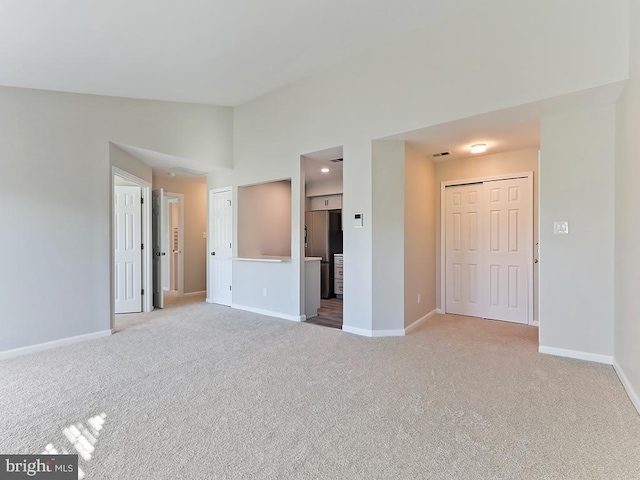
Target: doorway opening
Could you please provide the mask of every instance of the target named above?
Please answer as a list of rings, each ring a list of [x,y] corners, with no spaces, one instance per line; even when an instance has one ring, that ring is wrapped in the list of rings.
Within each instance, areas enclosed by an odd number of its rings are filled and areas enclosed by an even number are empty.
[[[162,230],[162,251],[167,253],[160,258],[163,263],[162,270],[162,287],[165,297],[180,297],[184,295],[184,264],[183,260],[184,238],[184,195],[178,193],[164,192],[163,198],[165,203],[163,211],[164,215]]]
[[[304,293],[306,322],[327,327],[342,329],[343,323],[344,275],[343,238],[343,150],[341,146],[302,156],[302,166],[304,190]]]
[[[111,210],[111,275],[112,329],[114,325],[114,314],[149,312],[152,310],[151,296],[147,293],[151,291],[151,281],[150,236],[150,183],[117,167],[112,167],[111,178],[112,193]]]

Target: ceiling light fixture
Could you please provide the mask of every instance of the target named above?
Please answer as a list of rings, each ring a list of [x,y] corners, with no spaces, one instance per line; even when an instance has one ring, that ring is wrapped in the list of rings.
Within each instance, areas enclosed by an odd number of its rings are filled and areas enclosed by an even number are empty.
[[[471,153],[476,154],[482,153],[486,152],[487,148],[487,145],[485,144],[475,144],[470,147],[470,149]]]
[[[330,169],[325,167],[321,169],[321,172],[324,173],[329,173],[330,170],[328,170]]]

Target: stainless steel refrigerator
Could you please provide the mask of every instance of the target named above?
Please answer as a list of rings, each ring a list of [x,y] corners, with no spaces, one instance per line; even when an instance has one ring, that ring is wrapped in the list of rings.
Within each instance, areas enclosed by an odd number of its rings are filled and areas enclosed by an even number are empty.
[[[335,296],[334,289],[334,254],[338,253],[342,253],[343,243],[341,211],[312,211],[305,214],[305,256],[310,257],[321,257],[321,297],[327,299]]]

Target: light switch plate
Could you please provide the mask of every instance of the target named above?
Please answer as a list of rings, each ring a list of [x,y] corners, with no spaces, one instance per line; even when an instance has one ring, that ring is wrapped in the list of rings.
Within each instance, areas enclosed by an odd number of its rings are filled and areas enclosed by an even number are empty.
[[[555,222],[554,223],[554,234],[568,234],[569,232],[569,223],[566,221],[557,221]]]

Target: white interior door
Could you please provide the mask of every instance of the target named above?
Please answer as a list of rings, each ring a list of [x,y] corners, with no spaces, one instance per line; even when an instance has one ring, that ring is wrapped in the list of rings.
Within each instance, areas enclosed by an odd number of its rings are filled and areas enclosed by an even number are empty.
[[[115,313],[137,313],[142,311],[142,255],[141,232],[141,188],[137,186],[114,186],[114,203],[115,285]]]
[[[445,234],[446,244],[446,312],[457,314],[482,317],[484,312],[483,303],[482,281],[483,251],[481,228],[482,228],[482,212],[483,184],[472,184],[447,188],[445,192],[446,208]]]
[[[485,225],[485,258],[487,286],[487,299],[484,316],[487,318],[528,324],[529,291],[532,287],[531,270],[533,237],[532,201],[529,199],[527,178],[484,182]]]
[[[232,265],[231,261],[232,251],[232,205],[231,190],[219,192],[211,192],[210,196],[209,245],[210,252],[209,263],[209,302],[230,306],[232,302]]]
[[[459,314],[520,323],[529,323],[532,312],[533,210],[532,194],[527,177],[514,179],[490,181],[476,184],[447,187],[445,191],[445,307],[447,313]]]
[[[152,233],[153,255],[153,306],[156,308],[163,308],[163,287],[162,282],[163,278],[162,273],[163,261],[163,256],[166,256],[166,252],[162,248],[162,234],[165,228],[164,223],[165,218],[164,211],[164,194],[163,189],[159,189],[152,192],[153,201],[152,202]]]
[[[170,278],[171,272],[171,255],[168,253],[171,252],[171,223],[170,219],[171,205],[169,198],[163,197],[163,204],[162,235],[162,240],[161,251],[167,254],[162,256],[161,255],[162,269],[162,287],[163,291],[169,291],[171,286]]]

